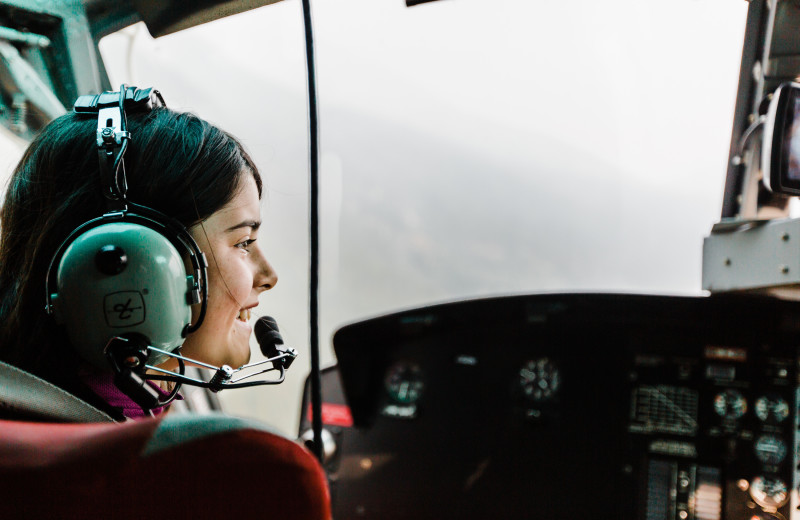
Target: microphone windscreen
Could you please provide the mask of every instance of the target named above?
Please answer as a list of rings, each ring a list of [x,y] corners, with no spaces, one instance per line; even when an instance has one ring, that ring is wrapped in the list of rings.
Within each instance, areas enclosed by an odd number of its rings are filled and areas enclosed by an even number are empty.
[[[269,358],[277,355],[276,345],[283,345],[283,340],[278,329],[275,319],[269,316],[263,316],[256,321],[254,329],[256,338],[263,355]]]

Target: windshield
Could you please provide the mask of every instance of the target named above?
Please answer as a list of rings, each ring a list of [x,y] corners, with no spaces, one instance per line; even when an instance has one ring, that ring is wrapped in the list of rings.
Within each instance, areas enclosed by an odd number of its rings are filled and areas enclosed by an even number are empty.
[[[720,214],[747,3],[722,0],[540,3],[517,0],[449,0],[407,8],[401,1],[345,0],[314,3],[321,132],[321,327],[323,366],[334,362],[328,338],[341,324],[401,308],[483,295],[549,291],[613,291],[699,294],[702,240]],[[101,49],[113,86],[123,82],[160,88],[170,107],[194,111],[242,139],[267,179],[260,239],[281,281],[262,301],[259,312],[276,317],[287,341],[307,353],[308,289],[308,147],[304,49],[300,2],[290,0],[154,40],[140,24],[103,39]],[[269,420],[288,432],[296,431],[296,404],[304,378],[298,372],[268,396],[282,412],[268,414]],[[221,394],[230,411],[263,417],[264,391]]]

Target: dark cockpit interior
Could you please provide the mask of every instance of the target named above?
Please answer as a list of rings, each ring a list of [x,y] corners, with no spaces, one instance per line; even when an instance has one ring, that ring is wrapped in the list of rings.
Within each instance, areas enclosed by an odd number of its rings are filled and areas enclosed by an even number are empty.
[[[679,297],[602,294],[555,294],[475,300],[411,310],[346,326],[334,338],[339,368],[323,374],[323,422],[337,451],[328,461],[335,518],[587,518],[669,519],[789,518],[796,505],[797,453],[797,348],[800,331],[798,304],[757,297]],[[344,402],[349,403],[351,414],[343,413]]]
[[[800,520],[800,357],[800,257],[795,245],[800,222],[791,211],[791,200],[800,190],[800,74],[800,3],[796,0],[750,0],[720,219],[705,241],[702,287],[692,296],[598,293],[519,294],[426,305],[343,325],[333,338],[336,363],[319,373],[318,336],[309,340],[311,374],[302,397],[299,438],[320,455],[324,476],[310,454],[291,441],[310,473],[321,511],[327,512],[327,483],[333,519],[518,518],[646,520]],[[140,20],[155,38],[278,0],[181,2],[74,0],[52,3],[0,0],[0,131],[27,142],[45,125],[68,109],[79,94],[112,89],[99,49],[99,39]],[[204,413],[221,406],[214,394],[204,393],[204,407],[188,403],[189,411]],[[310,219],[312,251],[318,249],[318,221]],[[311,305],[308,330],[318,332],[318,309]],[[29,426],[11,425],[17,441],[25,442]],[[244,476],[253,488],[261,486],[257,466]],[[717,88],[694,77],[698,92]],[[318,281],[319,267],[312,259],[310,280]],[[313,180],[318,151],[312,148],[310,162]],[[248,455],[249,444],[228,459]],[[408,7],[433,0],[405,0]],[[318,285],[310,284],[309,295],[318,296]],[[764,142],[776,153],[762,155]]]

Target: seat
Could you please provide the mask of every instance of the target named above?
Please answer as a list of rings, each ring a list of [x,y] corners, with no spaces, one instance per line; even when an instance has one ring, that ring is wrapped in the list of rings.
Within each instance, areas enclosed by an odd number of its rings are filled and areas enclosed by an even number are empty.
[[[0,363],[0,458],[0,518],[112,518],[116,519],[211,518],[233,515],[243,518],[330,520],[330,500],[326,478],[316,459],[306,448],[257,422],[222,415],[168,414],[145,420],[116,423],[104,413],[47,382],[15,367]]]
[[[115,422],[110,416],[53,384],[16,367],[0,361],[0,418],[52,422]]]
[[[326,478],[316,459],[304,447],[255,422],[221,415],[169,414],[165,417],[123,423],[61,424],[0,420],[0,518],[113,518],[117,519],[192,518],[216,518],[234,515],[241,518],[310,519],[329,520],[330,502]]]

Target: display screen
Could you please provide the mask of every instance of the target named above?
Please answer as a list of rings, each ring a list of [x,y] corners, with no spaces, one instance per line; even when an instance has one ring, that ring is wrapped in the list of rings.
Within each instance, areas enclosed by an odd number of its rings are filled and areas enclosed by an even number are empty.
[[[765,141],[762,150],[762,166],[765,176],[766,185],[773,192],[796,196],[800,194],[800,83],[784,83],[773,93],[765,123]]]
[[[789,180],[797,182],[800,182],[800,96],[793,95],[789,104],[786,125],[787,132],[784,137],[785,141],[784,149],[788,156],[786,173]]]

